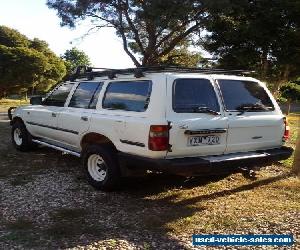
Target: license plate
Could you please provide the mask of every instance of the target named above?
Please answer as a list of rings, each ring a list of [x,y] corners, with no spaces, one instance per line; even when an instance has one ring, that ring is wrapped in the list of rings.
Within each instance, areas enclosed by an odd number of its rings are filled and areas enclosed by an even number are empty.
[[[207,145],[215,145],[220,144],[220,137],[216,135],[207,135],[203,136],[192,136],[188,138],[188,146],[192,146]]]

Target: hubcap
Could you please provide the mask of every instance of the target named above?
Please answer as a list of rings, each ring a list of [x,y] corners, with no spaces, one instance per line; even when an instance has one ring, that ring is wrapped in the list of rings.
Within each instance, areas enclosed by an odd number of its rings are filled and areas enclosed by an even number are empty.
[[[22,134],[20,129],[18,128],[17,127],[14,131],[14,140],[16,144],[16,145],[21,146],[22,144]]]
[[[90,175],[94,180],[99,181],[103,181],[105,178],[107,174],[107,167],[102,157],[96,154],[93,154],[89,156],[87,164],[88,166],[88,171]]]

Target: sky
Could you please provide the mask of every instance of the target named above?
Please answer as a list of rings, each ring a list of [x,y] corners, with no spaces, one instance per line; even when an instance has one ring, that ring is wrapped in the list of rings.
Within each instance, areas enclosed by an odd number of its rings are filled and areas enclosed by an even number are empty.
[[[91,60],[92,64],[96,67],[118,68],[135,67],[131,60],[123,50],[121,39],[115,35],[115,31],[111,28],[104,28],[99,31],[84,38],[85,39],[79,39],[86,33],[89,28],[87,23],[83,23],[77,28],[72,30],[66,27],[60,27],[60,20],[56,15],[55,10],[49,9],[46,5],[46,0],[0,0],[0,25],[4,25],[17,30],[31,39],[36,38],[46,41],[49,45],[50,49],[58,55],[62,55],[66,50],[75,47],[85,52]]]

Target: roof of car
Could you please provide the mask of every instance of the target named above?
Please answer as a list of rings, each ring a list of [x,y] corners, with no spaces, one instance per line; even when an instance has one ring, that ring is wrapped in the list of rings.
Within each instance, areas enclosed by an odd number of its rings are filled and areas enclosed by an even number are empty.
[[[103,79],[128,78],[133,76],[137,78],[141,78],[149,74],[159,74],[178,75],[197,76],[201,75],[205,76],[209,75],[215,78],[230,78],[230,79],[243,77],[252,72],[243,70],[231,70],[212,68],[191,68],[187,67],[167,66],[143,67],[120,69],[95,68],[83,66],[79,66],[74,74],[70,78],[70,80],[89,79],[91,80],[97,77]]]

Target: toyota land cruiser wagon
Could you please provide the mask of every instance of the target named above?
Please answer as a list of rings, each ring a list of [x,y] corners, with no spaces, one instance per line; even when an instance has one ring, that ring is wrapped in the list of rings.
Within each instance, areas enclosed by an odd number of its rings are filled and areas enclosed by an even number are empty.
[[[289,135],[288,124],[278,105],[265,84],[256,79],[237,75],[241,73],[216,70],[159,67],[118,70],[107,70],[87,69],[82,67],[71,80],[60,84],[51,91],[45,98],[35,97],[31,99],[31,105],[18,107],[14,112],[12,118],[12,141],[15,148],[21,151],[28,151],[38,143],[82,158],[89,183],[97,189],[111,190],[119,184],[124,168],[148,170],[173,173],[187,176],[200,175],[217,175],[266,165],[290,157],[293,149],[283,146]]]

